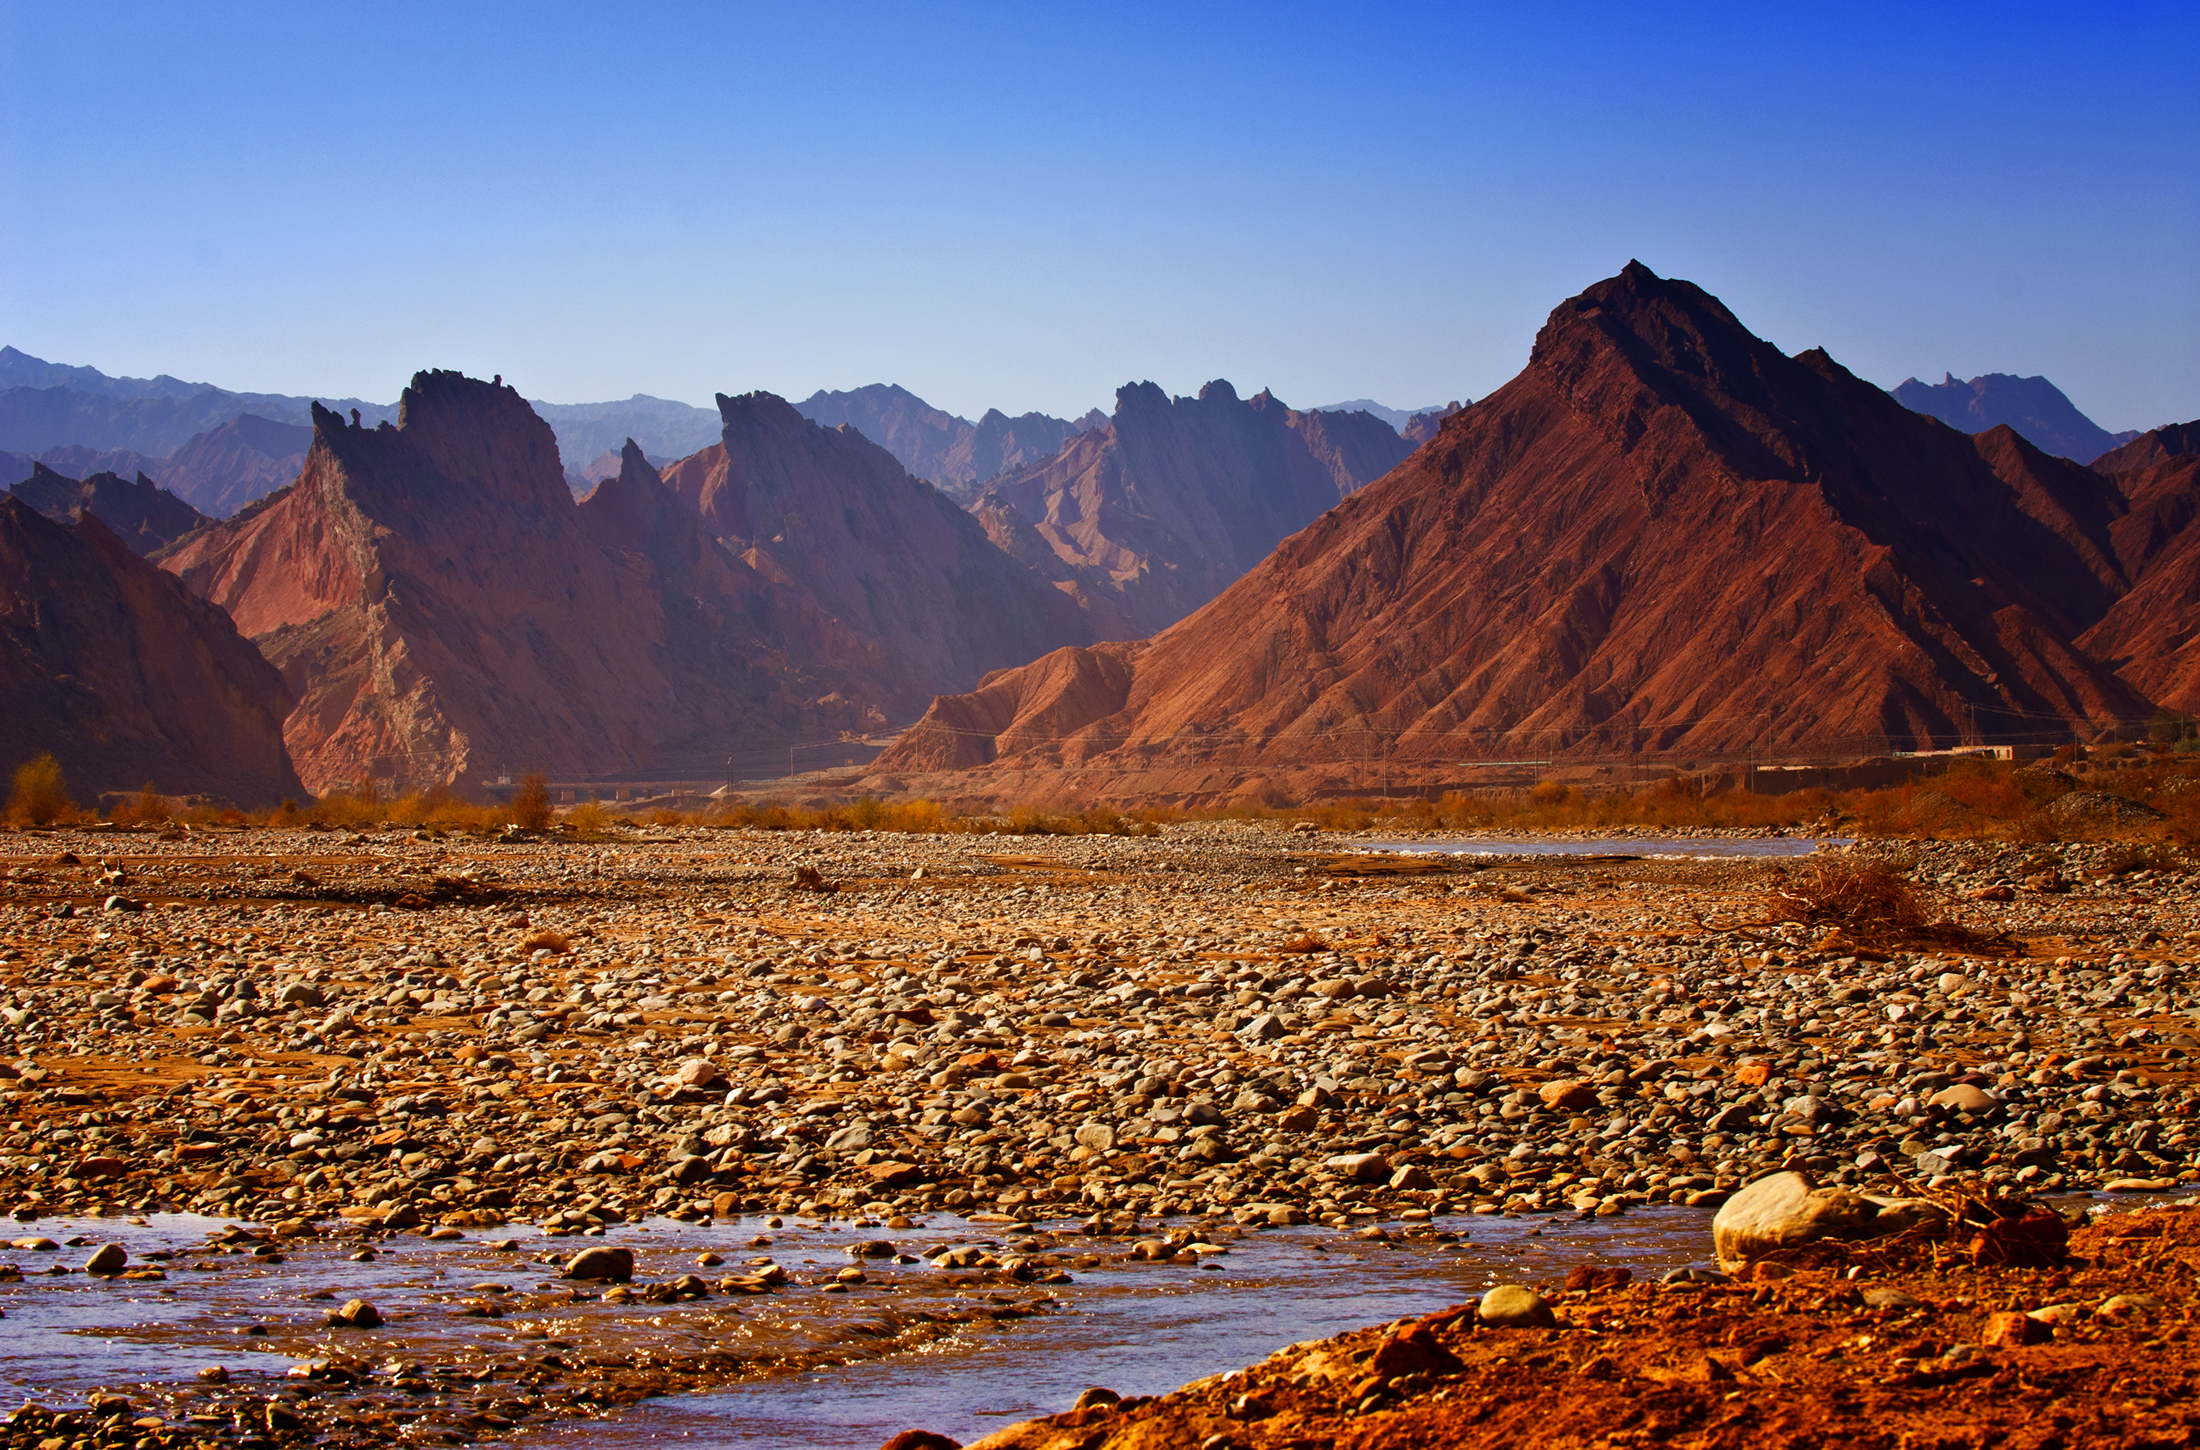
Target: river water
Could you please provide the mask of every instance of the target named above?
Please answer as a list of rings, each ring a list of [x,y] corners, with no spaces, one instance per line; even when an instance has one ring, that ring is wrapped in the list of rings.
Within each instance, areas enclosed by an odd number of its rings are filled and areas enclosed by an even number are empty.
[[[1053,1312],[968,1326],[916,1350],[646,1402],[603,1419],[530,1427],[527,1440],[603,1450],[669,1441],[738,1450],[874,1449],[903,1428],[924,1427],[967,1442],[1020,1418],[1066,1409],[1088,1385],[1147,1395],[1256,1361],[1287,1344],[1452,1305],[1495,1282],[1551,1280],[1579,1262],[1627,1264],[1646,1276],[1706,1259],[1710,1212],[1660,1207],[1598,1220],[1453,1216],[1438,1224],[1463,1241],[1373,1240],[1319,1226],[1248,1231],[1200,1265],[1122,1262],[1074,1271],[1071,1285],[948,1289],[941,1270],[863,1259],[870,1283],[844,1294],[798,1284],[774,1294],[671,1305],[542,1302],[564,1296],[552,1262],[586,1245],[515,1228],[448,1243],[396,1237],[370,1263],[348,1259],[356,1240],[302,1244],[278,1263],[204,1248],[219,1220],[162,1214],[141,1222],[47,1219],[17,1233],[121,1243],[133,1256],[176,1250],[165,1282],[109,1281],[43,1272],[56,1263],[80,1267],[91,1247],[0,1252],[27,1276],[0,1286],[0,1391],[51,1405],[78,1403],[97,1388],[187,1411],[197,1371],[221,1364],[235,1384],[280,1383],[291,1364],[335,1348],[438,1359],[620,1342],[690,1352],[732,1340],[763,1352],[828,1348],[851,1322],[1009,1289],[1018,1303],[1053,1294]],[[824,1278],[850,1263],[849,1242],[885,1237],[921,1258],[953,1244],[998,1243],[1036,1227],[969,1223],[944,1215],[909,1231],[728,1221],[705,1227],[660,1220],[609,1229],[601,1241],[634,1249],[637,1281],[676,1278],[706,1249],[738,1265],[767,1254],[799,1278]],[[326,1330],[327,1310],[356,1295],[373,1302],[389,1322],[370,1338]],[[510,1291],[510,1312],[490,1320],[455,1312],[486,1284]]]
[[[1808,856],[1824,846],[1832,849],[1849,843],[1849,838],[1746,836],[1613,836],[1607,837],[1538,835],[1534,836],[1450,838],[1435,840],[1379,840],[1357,845],[1356,849],[1411,854],[1451,854],[1513,857],[1607,855],[1665,859],[1781,859]]]

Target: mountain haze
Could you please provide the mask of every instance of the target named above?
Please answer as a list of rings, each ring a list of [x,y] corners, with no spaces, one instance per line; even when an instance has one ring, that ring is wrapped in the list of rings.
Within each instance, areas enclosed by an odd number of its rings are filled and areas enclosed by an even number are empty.
[[[1215,380],[1193,398],[1171,398],[1149,381],[1118,389],[1115,413],[1106,426],[1083,432],[1056,455],[990,479],[978,509],[998,543],[1025,558],[1030,551],[1008,541],[1027,526],[1056,558],[1058,579],[1089,601],[1102,601],[1138,635],[1164,628],[1201,605],[1267,556],[1277,543],[1407,456],[1413,446],[1371,413],[1298,412],[1266,392],[1241,400],[1227,381]]]
[[[1928,385],[1913,377],[1891,390],[1894,397],[1912,410],[1932,416],[1964,432],[1978,433],[1999,425],[2008,425],[2036,446],[2054,454],[2084,463],[2137,436],[2135,432],[2111,435],[2083,414],[2046,378],[1989,373],[1962,383],[1948,373],[1940,385]]]
[[[1393,408],[1370,399],[1362,398],[1337,403],[1320,405],[1307,411],[1341,413],[1366,412],[1378,417],[1402,435],[1416,416],[1439,411],[1443,405],[1434,404],[1418,408]]]
[[[898,459],[850,425],[828,428],[806,418],[776,394],[720,395],[721,443],[666,468],[663,478],[712,536],[724,541],[763,574],[795,587],[857,635],[880,644],[884,653],[867,683],[885,714],[905,720],[921,712],[944,677],[973,682],[990,671],[1021,664],[1056,646],[1093,638],[1076,600],[994,546],[981,524],[937,488],[911,476]]]
[[[1026,465],[1053,454],[1082,429],[1102,425],[1106,418],[1095,410],[1074,422],[1034,412],[1012,417],[990,408],[977,424],[933,407],[898,385],[875,384],[844,392],[819,391],[795,406],[804,416],[829,427],[847,424],[894,455],[913,476],[929,480],[964,502],[972,496],[971,486],[1007,469]]]

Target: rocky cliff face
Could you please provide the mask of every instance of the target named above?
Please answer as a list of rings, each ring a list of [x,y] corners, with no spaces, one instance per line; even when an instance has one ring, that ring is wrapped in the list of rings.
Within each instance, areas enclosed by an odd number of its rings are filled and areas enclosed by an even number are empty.
[[[129,483],[112,473],[99,473],[81,480],[60,474],[42,464],[35,465],[31,476],[8,491],[51,519],[66,522],[86,513],[98,518],[139,555],[150,554],[210,521],[182,499],[161,488],[141,474]]]
[[[579,501],[578,512],[587,535],[618,555],[664,606],[670,651],[690,674],[720,675],[738,663],[751,676],[746,695],[767,703],[769,716],[810,736],[842,730],[868,733],[888,724],[887,704],[908,714],[907,702],[883,700],[875,680],[891,670],[882,644],[855,633],[789,583],[768,577],[705,530],[697,513],[677,496],[636,443],[627,440],[618,472]]]
[[[648,532],[639,522],[622,535],[607,526],[608,503],[586,525],[564,482],[554,435],[512,389],[441,372],[421,372],[403,394],[398,426],[361,427],[320,409],[303,473],[292,486],[187,541],[160,561],[229,613],[283,672],[300,698],[285,731],[301,773],[316,791],[374,776],[407,787],[476,779],[508,769],[591,776],[644,766],[683,750],[722,753],[725,740],[806,723],[797,701],[774,697],[770,665],[736,655],[701,661],[693,634],[671,619],[651,567],[616,547]],[[591,528],[615,534],[605,548]]]
[[[856,434],[816,428],[775,398],[725,400],[726,440],[660,476],[630,439],[617,472],[576,504],[565,482],[554,435],[511,388],[427,371],[404,392],[398,426],[363,427],[321,410],[298,482],[166,552],[160,561],[225,610],[283,671],[300,701],[285,730],[302,775],[316,791],[372,777],[408,788],[531,769],[582,778],[643,769],[713,774],[728,755],[910,719],[934,694],[1087,636],[1075,602],[993,548],[978,523]]]
[[[2080,640],[2085,649],[2118,671],[2133,688],[2166,708],[2189,714],[2200,713],[2200,605],[2200,473],[2200,421],[2155,429],[2095,460],[2093,470],[2113,480],[2129,499],[2129,511],[2114,524],[2112,534],[2121,564],[2134,585]]]
[[[279,675],[223,614],[137,555],[92,514],[66,524],[52,521],[20,499],[0,497],[0,699],[0,768],[9,770],[44,750],[56,754],[80,802],[108,791],[134,791],[149,782],[162,794],[211,794],[256,808],[305,793],[284,749],[283,723],[292,701]]]
[[[1053,457],[993,479],[986,489],[993,503],[1019,512],[1089,592],[1113,596],[1114,608],[1141,634],[1164,628],[1213,597],[1295,532],[1359,487],[1397,465],[1413,450],[1389,425],[1367,413],[1300,413],[1264,393],[1242,401],[1227,382],[1217,380],[1193,398],[1170,398],[1150,382],[1122,388],[1109,426],[1079,435]]]
[[[1092,636],[1076,600],[995,546],[980,523],[934,487],[911,477],[893,456],[850,426],[823,428],[772,394],[717,399],[725,425],[720,444],[666,469],[664,481],[697,515],[706,534],[724,541],[753,569],[811,602],[849,633],[878,646],[878,664],[866,682],[890,714],[906,720],[922,710],[943,678],[967,682]]]
[[[2130,584],[2113,534],[2126,500],[2110,479],[2047,455],[2006,429],[1973,439],[1908,411],[1816,350],[1791,358],[1750,334],[1713,296],[1633,264],[1554,311],[1519,378],[1460,414],[1396,472],[1345,499],[1190,619],[1118,656],[1131,675],[1120,702],[1053,658],[987,683],[987,700],[942,701],[878,766],[909,773],[990,755],[996,772],[1115,793],[1197,793],[1254,773],[1307,785],[1365,783],[1375,761],[1456,775],[1459,761],[1862,751],[1978,738],[2059,737],[2144,712],[2145,701],[2072,642],[2107,614]],[[970,720],[1043,721],[1045,726],[970,743]]]
[[[1937,418],[1964,432],[1979,433],[1998,426],[2010,426],[2035,446],[2058,456],[2086,463],[2138,435],[2129,433],[2112,435],[2093,422],[2046,378],[1987,373],[1963,383],[1947,373],[1942,384],[1930,385],[1910,377],[1890,391],[1907,408]]]

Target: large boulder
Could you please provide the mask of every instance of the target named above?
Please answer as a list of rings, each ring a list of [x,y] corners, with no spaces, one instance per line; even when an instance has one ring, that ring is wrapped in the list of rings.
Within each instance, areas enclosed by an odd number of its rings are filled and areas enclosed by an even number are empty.
[[[1873,1197],[1836,1185],[1818,1187],[1801,1171],[1776,1173],[1749,1185],[1727,1201],[1713,1222],[1714,1247],[1721,1267],[1732,1272],[1769,1253],[1824,1239],[1861,1241],[1947,1218],[1946,1211],[1927,1201]]]
[[[597,1246],[585,1250],[573,1257],[565,1267],[563,1277],[569,1280],[590,1281],[629,1282],[633,1276],[634,1262],[631,1250],[619,1247]]]

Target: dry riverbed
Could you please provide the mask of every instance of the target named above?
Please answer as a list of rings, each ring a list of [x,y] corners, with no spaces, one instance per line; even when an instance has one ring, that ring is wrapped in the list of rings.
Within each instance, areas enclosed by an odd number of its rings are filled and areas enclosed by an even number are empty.
[[[300,1368],[276,1391],[195,1384],[196,1404],[117,1386],[98,1443],[339,1437],[454,1441],[761,1373],[913,1347],[971,1324],[1048,1314],[1091,1272],[1197,1266],[1231,1237],[1305,1223],[1413,1237],[1432,1253],[1496,1214],[1613,1217],[1655,1203],[1710,1209],[1743,1184],[1781,1166],[1876,1193],[2166,1190],[2194,1180],[2192,882],[2177,865],[2111,846],[1904,845],[1906,868],[1996,942],[1990,951],[1874,951],[1816,929],[1765,924],[1766,863],[1675,858],[1721,841],[1618,841],[1590,853],[1474,857],[1372,853],[1373,841],[1237,825],[1189,825],[1154,838],[913,836],[643,830],[598,843],[294,831],[18,834],[0,837],[0,1201],[19,1221],[16,1295],[67,1269],[115,1294],[183,1293],[251,1260],[463,1249],[516,1264],[419,1317],[391,1302],[283,1346]],[[586,1249],[628,1245],[645,1219],[652,1231],[834,1232],[863,1251],[821,1268],[768,1244],[573,1263]],[[790,1295],[888,1296],[894,1307],[741,1338],[697,1316],[757,1319]],[[183,1211],[239,1227],[167,1260],[131,1253],[129,1220]],[[450,1337],[450,1322],[527,1321],[552,1347]],[[102,1409],[79,1400],[63,1428],[17,1417],[24,1444],[91,1434]],[[92,1243],[38,1248],[47,1220]]]

